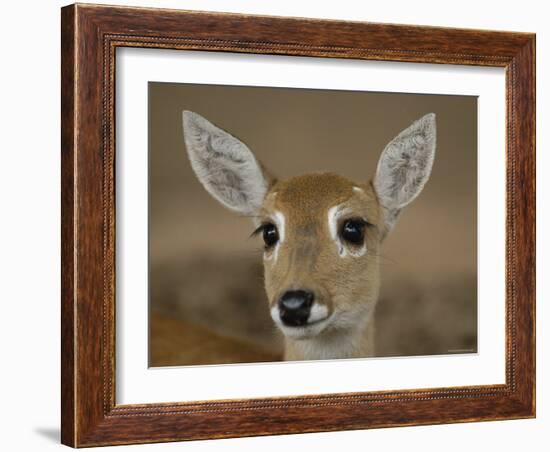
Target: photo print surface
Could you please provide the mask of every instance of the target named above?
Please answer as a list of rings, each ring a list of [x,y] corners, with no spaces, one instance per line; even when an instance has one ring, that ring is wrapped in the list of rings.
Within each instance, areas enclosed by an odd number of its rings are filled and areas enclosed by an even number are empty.
[[[149,82],[149,363],[151,367],[477,353],[477,97],[307,89],[163,83]]]

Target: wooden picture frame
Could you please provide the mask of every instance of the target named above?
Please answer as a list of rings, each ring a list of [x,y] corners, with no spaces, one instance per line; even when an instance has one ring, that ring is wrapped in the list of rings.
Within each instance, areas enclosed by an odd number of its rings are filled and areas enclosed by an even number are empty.
[[[62,367],[62,443],[75,447],[155,442],[461,422],[535,417],[535,38],[534,34],[288,18],[75,4],[62,8]],[[351,393],[201,402],[180,402],[140,405],[116,405],[115,400],[115,104],[115,50],[119,47],[143,47],[228,52],[503,67],[506,71],[506,384],[497,385]]]

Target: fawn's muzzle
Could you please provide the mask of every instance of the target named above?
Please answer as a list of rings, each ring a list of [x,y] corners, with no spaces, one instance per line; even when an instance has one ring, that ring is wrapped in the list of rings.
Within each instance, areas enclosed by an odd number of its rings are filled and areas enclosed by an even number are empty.
[[[309,317],[314,299],[314,295],[312,292],[301,290],[294,291],[288,291],[283,294],[278,303],[280,318],[284,325],[289,326],[301,326],[306,325]]]

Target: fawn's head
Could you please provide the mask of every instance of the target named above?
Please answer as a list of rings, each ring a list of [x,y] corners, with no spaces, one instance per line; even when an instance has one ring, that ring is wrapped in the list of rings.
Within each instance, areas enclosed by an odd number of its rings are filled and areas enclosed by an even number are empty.
[[[265,244],[264,255],[265,285],[272,319],[288,338],[305,339],[324,333],[361,328],[367,317],[372,315],[378,297],[379,283],[379,250],[381,242],[394,225],[402,209],[420,193],[430,174],[435,152],[435,114],[429,114],[416,121],[391,141],[382,152],[374,177],[371,182],[357,183],[332,173],[314,173],[279,181],[275,180],[258,161],[246,145],[233,136],[217,127],[196,113],[185,111],[183,115],[184,137],[191,164],[199,180],[210,194],[226,207],[241,214],[253,217],[257,227],[255,233],[261,235]]]

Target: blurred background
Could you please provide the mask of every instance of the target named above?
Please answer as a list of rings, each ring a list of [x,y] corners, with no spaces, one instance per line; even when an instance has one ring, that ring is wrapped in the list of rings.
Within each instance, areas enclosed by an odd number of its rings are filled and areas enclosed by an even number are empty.
[[[381,269],[382,287],[376,315],[376,347],[378,356],[405,356],[476,352],[477,345],[477,101],[475,97],[229,86],[194,85],[150,82],[149,87],[149,277],[150,297],[149,366],[164,366],[276,361],[282,358],[282,341],[269,316],[263,287],[262,246],[260,238],[248,238],[254,228],[250,221],[224,208],[207,193],[193,173],[186,154],[181,123],[181,110],[195,111],[242,140],[275,176],[282,179],[313,171],[332,171],[359,182],[372,178],[381,152],[389,141],[416,119],[429,112],[437,114],[437,149],[432,175],[420,196],[403,213],[395,228],[382,245]]]

